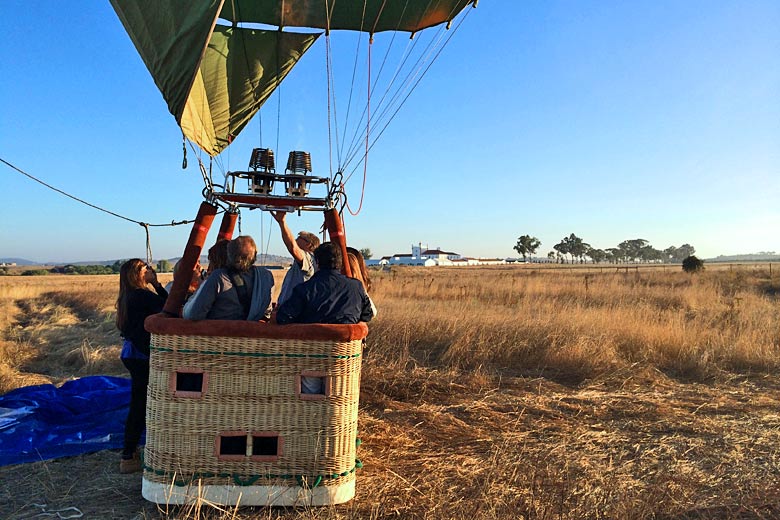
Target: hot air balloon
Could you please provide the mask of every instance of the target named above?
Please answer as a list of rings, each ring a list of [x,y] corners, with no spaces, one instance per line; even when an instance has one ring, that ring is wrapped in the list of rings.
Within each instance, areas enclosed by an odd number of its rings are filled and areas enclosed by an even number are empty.
[[[213,503],[255,505],[335,504],[350,500],[355,492],[357,418],[362,341],[368,333],[367,325],[277,325],[234,321],[191,321],[179,319],[187,287],[184,276],[175,281],[163,313],[148,318],[145,325],[152,335],[143,496],[157,503],[186,503],[202,497]],[[369,50],[376,34],[410,35],[450,23],[477,0],[373,0],[353,1],[317,0],[110,0],[113,7],[162,94],[185,139],[214,159],[236,138],[303,56],[324,36],[327,68],[331,66],[331,34],[347,31],[369,39]],[[363,110],[365,141],[362,151],[347,153],[328,177],[314,177],[308,152],[291,151],[282,174],[276,167],[273,149],[255,147],[246,170],[224,172],[224,182],[213,182],[211,167],[198,160],[204,182],[203,199],[181,261],[182,272],[193,270],[219,208],[225,210],[217,239],[231,238],[240,208],[323,211],[330,239],[339,245],[346,259],[346,240],[341,220],[343,175],[348,162],[366,156],[378,129],[369,125],[372,74],[368,72],[368,105]],[[419,64],[416,73],[404,79],[407,90],[396,90],[391,117],[427,69]],[[321,395],[301,395],[300,377],[321,377],[325,388]],[[421,52],[435,57],[436,48]],[[345,274],[349,275],[349,262],[344,262]]]

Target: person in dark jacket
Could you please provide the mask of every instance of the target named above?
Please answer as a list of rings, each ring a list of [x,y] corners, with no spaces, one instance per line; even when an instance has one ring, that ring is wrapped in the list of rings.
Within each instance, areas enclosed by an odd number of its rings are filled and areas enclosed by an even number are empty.
[[[370,300],[360,281],[341,274],[342,260],[340,248],[331,242],[321,244],[313,253],[319,268],[309,280],[294,287],[291,297],[278,306],[276,320],[278,324],[299,323],[351,324],[370,321],[373,316]]]
[[[144,327],[144,321],[148,316],[161,312],[168,294],[157,279],[154,269],[138,258],[126,261],[120,268],[120,287],[116,305],[116,324],[124,340],[121,355],[122,362],[131,374],[131,391],[130,406],[125,426],[124,445],[120,462],[120,473],[129,473],[140,471],[141,467],[137,449],[145,424],[146,399],[149,374],[149,356],[151,335]],[[151,292],[146,287],[151,284],[156,292]]]
[[[373,313],[370,300],[360,280],[347,277],[340,272],[342,265],[342,257],[340,247],[327,241],[315,249],[314,254],[318,269],[309,280],[294,287],[291,296],[278,306],[276,320],[278,324],[303,323],[352,324],[371,321]],[[301,394],[320,394],[324,392],[323,379],[316,377],[301,377]]]

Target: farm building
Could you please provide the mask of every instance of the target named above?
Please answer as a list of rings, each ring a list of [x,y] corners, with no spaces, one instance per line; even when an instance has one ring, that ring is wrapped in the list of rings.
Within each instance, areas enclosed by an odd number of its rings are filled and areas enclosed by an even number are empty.
[[[429,267],[436,266],[450,266],[454,267],[463,266],[496,265],[507,263],[505,259],[493,258],[473,258],[465,257],[457,253],[444,251],[440,248],[431,249],[427,248],[423,249],[421,244],[411,246],[411,253],[402,253],[383,257],[378,260],[370,260],[366,261],[367,265],[398,265],[421,266]]]

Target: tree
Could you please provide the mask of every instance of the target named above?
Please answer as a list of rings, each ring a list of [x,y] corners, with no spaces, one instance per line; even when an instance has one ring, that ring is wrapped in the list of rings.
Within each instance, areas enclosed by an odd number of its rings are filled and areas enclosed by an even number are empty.
[[[371,259],[372,255],[370,248],[363,248],[359,250],[365,260],[367,260]]]
[[[628,260],[635,261],[641,258],[641,249],[647,245],[648,241],[644,239],[633,239],[629,240],[625,240],[618,245],[619,249],[624,252],[624,258]]]
[[[558,253],[558,257],[565,259],[565,255],[570,253],[569,244],[565,238],[560,242],[552,247]]]
[[[517,240],[517,242],[513,249],[523,256],[523,260],[526,261],[527,257],[533,255],[541,244],[540,240],[538,238],[527,235],[521,235]]]
[[[607,259],[609,262],[617,264],[623,259],[624,251],[619,248],[607,248],[606,251]]]
[[[557,254],[553,251],[549,251],[547,255],[547,258],[550,260],[554,259],[556,255]]]
[[[34,269],[30,270],[26,270],[21,273],[22,276],[35,276],[48,275],[49,271],[45,269]]]
[[[590,245],[586,243],[579,237],[572,233],[568,237],[564,237],[561,242],[553,247],[559,254],[564,255],[569,254],[571,257],[571,262],[573,263],[575,257],[580,259],[580,262],[590,246]]]
[[[589,247],[585,254],[591,259],[593,263],[599,263],[605,260],[608,254],[603,250],[595,248]]]
[[[646,245],[641,247],[639,251],[639,258],[644,262],[655,262],[659,261],[663,259],[663,252],[654,248],[650,245]]]
[[[158,266],[157,268],[158,272],[163,273],[170,272],[172,269],[169,260],[165,259],[161,259],[163,260],[158,261]]]
[[[692,255],[685,258],[682,263],[682,268],[685,272],[693,274],[703,270],[704,268],[704,262],[695,256]]]
[[[695,248],[689,244],[684,244],[677,249],[677,255],[678,261],[682,261],[687,258],[695,254]]]
[[[669,263],[675,260],[677,256],[677,248],[674,246],[670,246],[663,251],[664,255],[664,261],[665,263]]]
[[[563,240],[567,240],[569,244],[569,251],[572,257],[572,261],[576,256],[582,264],[585,255],[590,247],[590,244],[586,243],[579,237],[572,233],[571,235]]]

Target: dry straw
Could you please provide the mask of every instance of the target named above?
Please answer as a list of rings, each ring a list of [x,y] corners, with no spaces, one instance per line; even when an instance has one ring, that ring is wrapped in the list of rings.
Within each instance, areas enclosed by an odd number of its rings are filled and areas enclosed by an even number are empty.
[[[356,499],[342,506],[308,509],[214,508],[204,500],[185,506],[161,506],[161,512],[140,497],[140,478],[116,473],[116,453],[105,453],[0,469],[0,518],[23,518],[32,503],[45,503],[54,508],[76,506],[90,518],[122,518],[469,519],[756,519],[780,517],[780,380],[777,375],[780,334],[780,278],[766,266],[709,267],[693,278],[674,266],[634,270],[615,267],[543,270],[532,266],[454,270],[409,268],[375,273],[373,298],[381,312],[371,328],[361,375],[360,458],[367,463],[359,475]],[[58,325],[55,318],[72,311],[51,309],[38,320],[26,310],[45,309],[53,290],[77,301],[92,277],[63,277],[35,282],[11,276],[0,281],[6,320],[2,338],[9,386],[27,376],[56,381],[81,374],[81,368],[64,366],[63,355],[82,346],[83,336],[55,346],[65,330],[82,324]],[[108,322],[116,284],[109,276],[95,278],[109,281],[93,314]],[[104,330],[102,339],[91,339],[84,349],[104,348],[118,358],[118,339]],[[41,373],[30,373],[30,358]],[[86,370],[112,373],[92,365]],[[14,283],[28,284],[17,293]],[[113,373],[124,374],[118,363]]]

